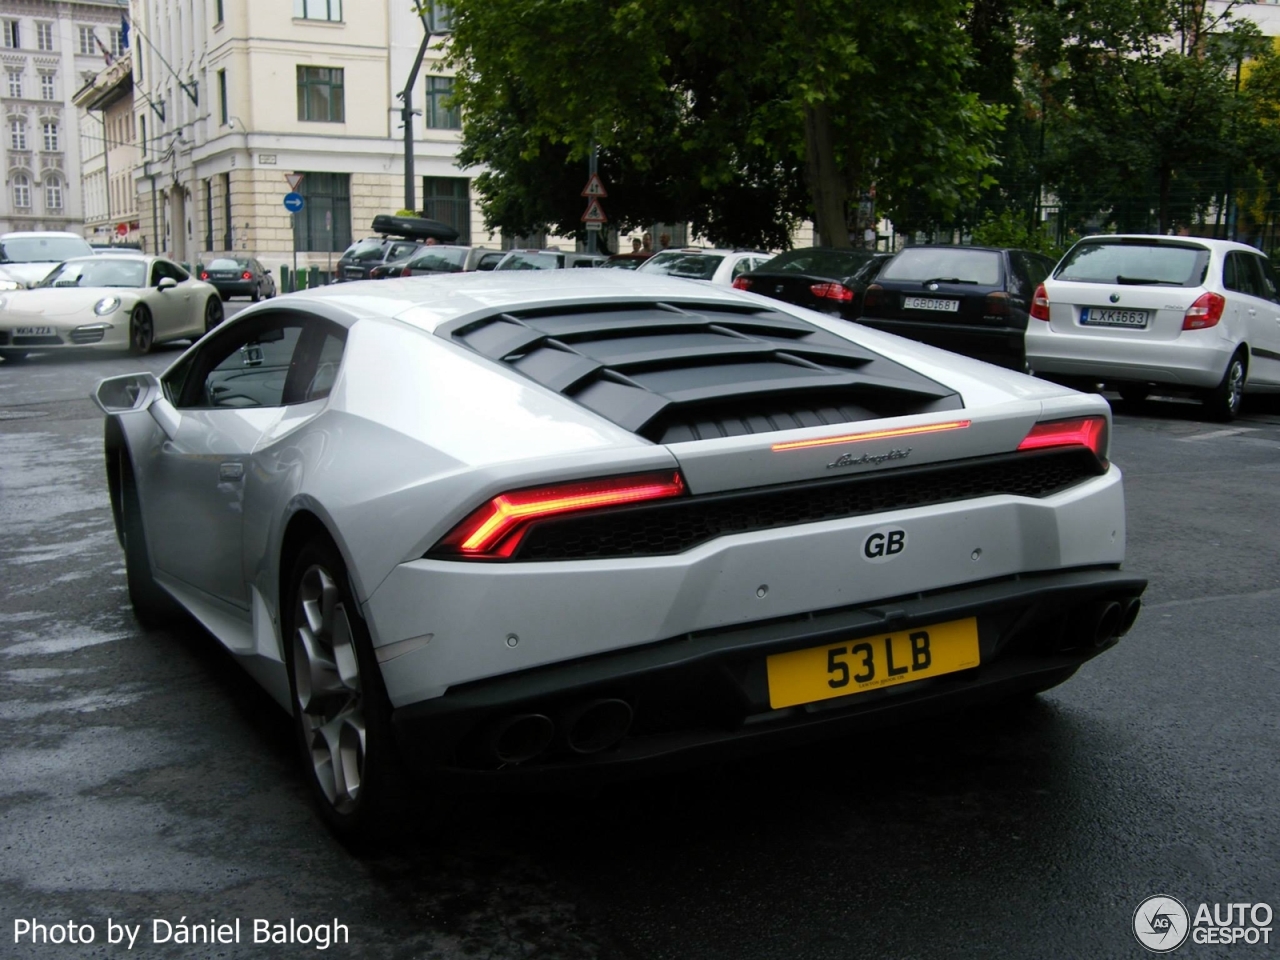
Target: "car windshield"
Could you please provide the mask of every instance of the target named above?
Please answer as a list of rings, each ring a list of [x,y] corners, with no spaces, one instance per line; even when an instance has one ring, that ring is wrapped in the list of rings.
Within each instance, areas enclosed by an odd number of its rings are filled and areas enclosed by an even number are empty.
[[[871,259],[871,254],[857,251],[841,251],[809,248],[793,250],[780,254],[757,268],[757,272],[772,273],[797,273],[824,277],[841,278],[851,276]]]
[[[637,257],[630,255],[619,255],[608,258],[600,266],[611,268],[630,270],[635,270],[644,262],[643,258]]]
[[[668,251],[664,251],[653,256],[638,268],[638,272],[653,273],[683,278],[711,280],[717,268],[724,260],[723,255]]]
[[[146,265],[143,260],[95,257],[91,260],[70,260],[57,267],[40,283],[41,287],[68,287],[91,288],[116,287],[138,288],[145,285]]]
[[[561,255],[549,252],[523,252],[510,254],[495,268],[501,270],[539,270],[558,269],[561,264]]]
[[[211,262],[206,269],[211,271],[240,270],[248,268],[249,265],[247,260],[240,260],[225,258],[219,258]]]
[[[85,240],[74,237],[33,237],[11,237],[0,242],[0,262],[23,263],[32,262],[36,263],[41,262],[55,263],[75,257],[93,255],[93,250]]]
[[[994,286],[1000,283],[1000,254],[992,250],[923,247],[907,248],[898,253],[880,272],[879,280],[918,281],[922,282],[934,280]]]
[[[409,265],[411,269],[435,272],[459,272],[463,270],[468,252],[468,248],[464,247],[453,248],[438,246],[432,246],[424,253],[412,260]]]
[[[1190,244],[1127,242],[1089,242],[1079,244],[1068,253],[1054,275],[1058,280],[1108,283],[1146,283],[1190,286],[1200,284],[1208,252],[1205,248]]]
[[[376,238],[370,238],[358,242],[352,246],[344,253],[343,258],[348,258],[360,261],[381,260],[386,246],[386,241]]]

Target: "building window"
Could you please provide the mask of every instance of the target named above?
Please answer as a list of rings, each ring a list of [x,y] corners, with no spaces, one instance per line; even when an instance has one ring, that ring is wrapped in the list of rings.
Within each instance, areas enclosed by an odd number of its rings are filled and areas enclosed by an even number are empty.
[[[13,199],[15,207],[27,209],[31,207],[31,195],[29,178],[23,174],[18,174],[13,179]]]
[[[223,199],[225,233],[223,239],[223,249],[230,251],[234,249],[234,233],[232,215],[231,177],[229,173],[220,174]]]
[[[301,19],[336,21],[342,21],[342,0],[294,0],[294,17]]]
[[[6,48],[18,49],[21,47],[20,38],[19,22],[15,20],[5,20],[3,23],[3,43]]]
[[[213,251],[213,220],[214,214],[212,180],[204,180],[206,230],[205,237],[205,251]]]
[[[351,242],[350,177],[346,174],[322,173],[305,173],[299,190],[305,201],[303,210],[293,215],[295,244],[299,251],[341,253]]]
[[[461,129],[460,111],[455,107],[446,109],[445,102],[452,96],[454,83],[453,77],[427,77],[427,128],[432,129],[445,129],[454,130]]]
[[[97,53],[93,27],[89,26],[80,26],[78,29],[79,45],[79,53],[83,55],[93,55]]]
[[[12,119],[10,122],[10,137],[11,149],[18,151],[23,151],[27,149],[26,123],[20,119]]]
[[[57,122],[51,121],[45,121],[43,124],[43,146],[45,151],[57,151],[60,149],[59,144],[59,130]]]
[[[53,42],[53,24],[48,22],[37,22],[36,26],[37,46],[38,50],[43,51],[51,51],[54,49]]]
[[[42,73],[40,77],[41,93],[41,98],[45,100],[56,100],[55,79],[55,75],[48,73]]]
[[[298,120],[303,121],[344,122],[344,72],[342,68],[298,66],[297,73]]]
[[[465,178],[423,177],[424,213],[426,217],[438,220],[451,226],[459,232],[459,244],[471,244],[470,221],[469,181]]]
[[[109,48],[113,58],[117,58],[123,55],[124,51],[122,31],[119,29],[111,29],[109,32]]]
[[[51,211],[56,210],[61,210],[63,205],[63,198],[62,185],[58,179],[50,177],[45,183],[45,199],[46,209]]]
[[[223,23],[224,19],[223,0],[216,0],[215,5],[215,24],[219,24]]]
[[[147,140],[146,117],[142,115],[139,119],[141,139],[141,155],[144,159],[148,156]]]
[[[8,70],[8,96],[14,98],[21,98],[23,95],[23,76],[21,72],[17,70]]]
[[[219,96],[220,120],[222,125],[229,125],[228,99],[226,69],[217,72]]]

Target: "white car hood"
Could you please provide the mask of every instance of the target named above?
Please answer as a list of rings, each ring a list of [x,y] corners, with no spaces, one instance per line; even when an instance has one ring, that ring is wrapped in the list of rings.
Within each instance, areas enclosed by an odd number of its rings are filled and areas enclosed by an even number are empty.
[[[43,280],[58,264],[54,262],[34,262],[32,263],[9,263],[0,265],[0,279],[6,279],[13,280],[25,286],[30,286]]]

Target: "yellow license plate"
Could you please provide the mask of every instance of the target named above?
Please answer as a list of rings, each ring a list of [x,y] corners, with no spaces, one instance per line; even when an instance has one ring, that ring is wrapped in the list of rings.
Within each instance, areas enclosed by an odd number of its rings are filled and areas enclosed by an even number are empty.
[[[941,675],[978,666],[980,662],[977,623],[975,617],[951,622],[769,656],[766,660],[771,707],[776,709],[838,697]]]

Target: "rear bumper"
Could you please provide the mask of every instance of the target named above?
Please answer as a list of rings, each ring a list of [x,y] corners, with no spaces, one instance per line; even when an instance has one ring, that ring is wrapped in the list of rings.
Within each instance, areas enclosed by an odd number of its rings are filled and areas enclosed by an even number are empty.
[[[1110,336],[1092,336],[1086,333],[1059,334],[1042,324],[1027,329],[1026,340],[1027,362],[1036,373],[1091,377],[1101,381],[1125,381],[1152,382],[1195,388],[1211,388],[1218,385],[1237,346],[1234,342],[1220,337],[1213,331],[1197,331],[1173,340],[1147,341]]]
[[[1097,612],[1113,602],[1133,616],[1147,581],[1112,569],[1096,568],[1030,575],[807,616],[673,638],[640,647],[458,686],[443,696],[396,710],[392,718],[405,759],[414,769],[430,768],[461,784],[593,782],[782,747],[866,727],[902,722],[1047,686],[1117,642],[1115,634],[1095,641]],[[969,617],[977,618],[982,665],[965,671],[776,711],[770,708],[765,659],[772,654],[879,635]],[[566,749],[562,727],[577,706],[601,698],[621,698],[635,710],[630,733],[613,748],[582,756]],[[547,750],[523,764],[498,766],[486,751],[489,733],[507,717],[532,712],[552,719],[557,729]]]
[[[207,281],[218,290],[220,294],[231,296],[251,296],[258,287],[257,281],[233,281],[212,280]]]
[[[967,324],[940,323],[908,319],[869,317],[863,316],[857,322],[879,330],[908,338],[993,364],[1022,372],[1026,364],[1023,328],[999,326],[986,327]]]

